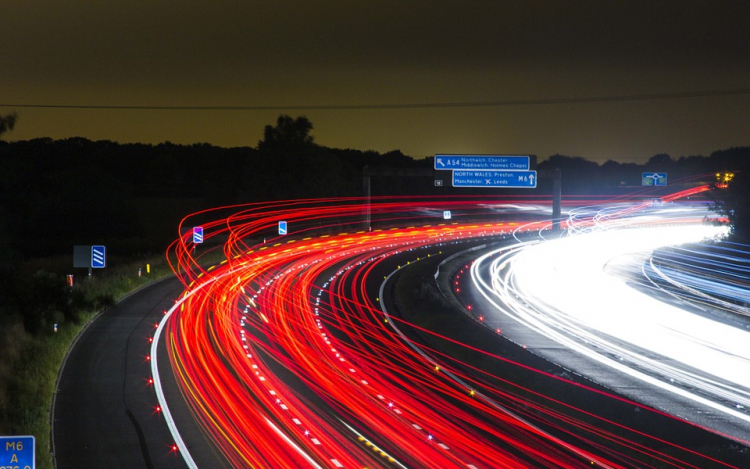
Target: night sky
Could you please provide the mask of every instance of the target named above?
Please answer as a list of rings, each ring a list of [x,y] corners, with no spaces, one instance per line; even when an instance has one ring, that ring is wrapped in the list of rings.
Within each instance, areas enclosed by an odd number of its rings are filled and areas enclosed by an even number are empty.
[[[265,125],[274,123],[278,114],[305,115],[313,122],[315,142],[326,146],[385,152],[396,149],[416,158],[440,153],[490,153],[535,154],[542,158],[557,153],[600,161],[643,162],[659,152],[673,156],[706,155],[715,150],[750,145],[750,1],[454,1],[234,1],[224,0],[82,1],[5,0],[0,3],[0,116],[15,111],[20,115],[15,130],[2,136],[5,140],[80,137],[127,142],[209,143],[221,146],[256,146]],[[351,109],[200,110],[32,108],[21,105],[184,107],[254,107],[355,106]],[[410,104],[467,103],[505,102],[504,106],[414,107]],[[611,97],[655,95],[657,99],[620,101]],[[601,101],[565,102],[576,98],[607,98]],[[679,93],[697,93],[700,97],[673,97]],[[380,110],[379,105],[404,105]]]

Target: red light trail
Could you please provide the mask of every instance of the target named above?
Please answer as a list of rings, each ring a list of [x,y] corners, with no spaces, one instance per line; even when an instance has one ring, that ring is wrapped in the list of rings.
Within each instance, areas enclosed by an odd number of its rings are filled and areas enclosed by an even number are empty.
[[[195,214],[182,221],[185,228],[193,220],[213,220],[202,224],[206,243],[222,251],[225,261],[206,269],[198,264],[209,251],[202,245],[198,254],[187,230],[171,247],[172,267],[187,289],[162,323],[167,352],[181,392],[196,421],[228,464],[234,467],[430,467],[493,468],[674,467],[731,466],[532,391],[501,376],[494,376],[409,339],[398,330],[416,327],[385,313],[378,290],[388,274],[464,243],[523,231],[536,232],[550,229],[549,214],[539,208],[544,200],[470,198],[375,200],[370,209],[375,226],[412,226],[355,231],[364,211],[361,199],[308,200],[229,207]],[[537,376],[553,385],[581,387],[538,371]],[[275,233],[279,221],[287,221],[292,235],[281,237]],[[462,214],[449,222],[437,218],[445,209]],[[189,461],[189,453],[178,437],[173,448]],[[152,369],[157,368],[154,340]],[[508,209],[511,205],[529,210]]]

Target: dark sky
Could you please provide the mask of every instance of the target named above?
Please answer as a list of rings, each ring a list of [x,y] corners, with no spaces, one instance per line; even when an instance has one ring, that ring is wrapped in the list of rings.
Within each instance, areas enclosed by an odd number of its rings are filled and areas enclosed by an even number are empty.
[[[647,0],[545,1],[276,1],[212,0],[92,1],[4,0],[0,6],[0,115],[15,111],[21,116],[15,130],[3,136],[9,140],[79,136],[123,142],[211,143],[222,146],[256,146],[265,125],[273,123],[279,114],[306,115],[313,123],[316,142],[333,147],[383,151],[398,149],[414,157],[443,153],[531,153],[543,158],[558,153],[598,160],[642,161],[664,151],[677,158],[750,143],[750,1],[651,1]],[[312,106],[534,101],[657,94],[661,99],[465,107],[373,109],[158,110],[26,108],[19,105],[134,106]],[[673,98],[672,94],[747,89],[743,94]]]

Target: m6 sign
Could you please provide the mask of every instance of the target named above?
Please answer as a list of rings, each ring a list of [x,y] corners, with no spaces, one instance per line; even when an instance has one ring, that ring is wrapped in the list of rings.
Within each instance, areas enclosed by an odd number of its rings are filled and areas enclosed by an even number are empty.
[[[35,436],[2,436],[0,439],[0,469],[35,469]]]
[[[537,188],[537,171],[453,171],[452,183],[453,187],[495,187],[518,188]]]

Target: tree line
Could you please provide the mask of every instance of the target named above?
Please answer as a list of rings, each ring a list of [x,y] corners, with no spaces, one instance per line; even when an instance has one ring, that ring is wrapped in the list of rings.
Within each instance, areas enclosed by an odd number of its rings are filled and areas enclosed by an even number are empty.
[[[177,236],[176,227],[182,217],[191,212],[217,206],[271,200],[362,195],[363,167],[432,168],[432,158],[414,159],[397,150],[385,153],[324,147],[313,142],[311,121],[303,117],[280,116],[275,125],[266,126],[263,138],[255,147],[224,148],[206,144],[183,145],[166,142],[159,144],[121,144],[110,141],[92,141],[82,138],[55,140],[45,138],[12,142],[0,141],[0,250],[6,258],[25,258],[71,252],[73,244],[107,244],[129,253],[161,252],[167,244]],[[578,157],[553,155],[538,162],[538,170],[560,168],[563,174],[562,194],[609,194],[621,188],[641,185],[641,173],[645,171],[668,172],[670,183],[685,177],[703,174],[710,179],[715,172],[739,171],[731,187],[746,187],[742,170],[750,159],[750,146],[717,151],[708,156],[689,156],[675,159],[663,154],[653,156],[644,164],[608,162],[601,164]],[[435,186],[430,178],[403,181],[376,178],[371,186],[373,195],[383,195],[497,193],[497,189],[461,189]],[[535,193],[548,194],[551,182],[541,180]],[[739,199],[733,201],[733,216],[742,211]]]

